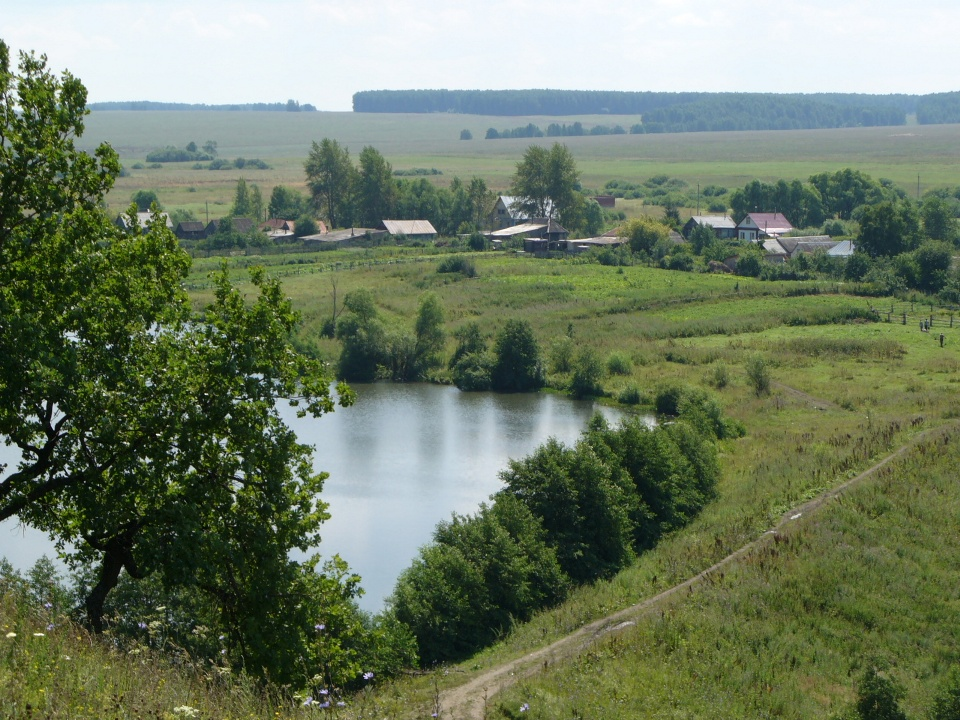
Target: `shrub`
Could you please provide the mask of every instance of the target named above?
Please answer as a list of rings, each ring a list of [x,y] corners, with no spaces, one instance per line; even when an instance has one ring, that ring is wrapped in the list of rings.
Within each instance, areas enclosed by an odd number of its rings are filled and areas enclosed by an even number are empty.
[[[712,386],[720,390],[729,384],[729,372],[727,367],[724,363],[719,363],[714,366],[710,375],[709,382]]]
[[[475,265],[473,261],[461,255],[452,255],[442,259],[438,265],[437,270],[438,273],[459,273],[466,277],[476,277],[477,273]]]
[[[623,389],[619,394],[617,398],[618,402],[627,405],[640,405],[643,399],[641,392],[638,386],[632,384]]]
[[[606,365],[607,372],[611,375],[629,375],[632,371],[632,362],[626,354],[619,351],[615,351],[609,355]]]
[[[570,393],[575,397],[579,398],[603,395],[603,390],[600,384],[603,373],[603,367],[596,352],[590,346],[582,349],[575,360],[573,373],[570,384]]]
[[[745,369],[747,374],[748,379],[756,395],[761,396],[769,393],[771,381],[768,365],[764,358],[760,354],[755,354],[748,359]]]
[[[551,373],[567,373],[571,371],[573,364],[574,350],[574,346],[572,338],[568,336],[563,336],[552,343],[549,355]]]
[[[498,336],[495,344],[493,364],[491,370],[491,384],[493,389],[502,392],[520,392],[538,390],[545,385],[545,374],[538,345],[529,322],[518,320],[508,320]]]

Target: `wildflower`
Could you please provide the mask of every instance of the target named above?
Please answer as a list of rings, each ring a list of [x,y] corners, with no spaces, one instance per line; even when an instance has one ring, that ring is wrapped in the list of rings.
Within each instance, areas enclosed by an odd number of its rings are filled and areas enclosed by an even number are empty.
[[[45,637],[45,633],[40,632],[36,632],[32,634],[35,637]]]
[[[362,678],[365,680],[370,680],[374,677],[374,673],[371,671],[369,671],[362,674]]]
[[[315,625],[315,630],[319,631],[323,631],[325,628],[325,624],[323,623],[319,623]]]
[[[319,694],[324,695],[328,695],[329,693],[329,691],[328,690],[324,688],[319,691]]]
[[[330,703],[329,701],[325,701],[325,702],[319,704],[319,708],[325,709],[330,707]]]
[[[13,632],[9,632],[6,634],[6,638],[13,638],[17,636],[17,633]]]
[[[528,703],[523,703],[520,708],[519,710],[521,713],[529,711],[530,707]]]
[[[312,696],[308,696],[304,701],[302,704],[303,706],[307,707],[311,706],[314,702]]]
[[[48,602],[44,603],[43,607],[47,609],[51,609],[53,607],[52,603]]]
[[[344,707],[346,706],[346,702],[342,701],[339,701],[336,703],[337,707]]]
[[[147,623],[141,621],[141,622],[138,623],[137,627],[142,630],[146,630],[148,627]]]
[[[51,623],[47,625],[46,628],[47,631],[51,631],[55,629],[55,624]]]
[[[188,718],[198,717],[199,713],[197,709],[187,705],[184,705],[173,708],[173,713],[176,715],[181,715]]]

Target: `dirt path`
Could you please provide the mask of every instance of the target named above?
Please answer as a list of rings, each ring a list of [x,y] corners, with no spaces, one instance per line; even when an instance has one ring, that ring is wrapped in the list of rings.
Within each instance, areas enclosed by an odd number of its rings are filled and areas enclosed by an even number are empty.
[[[955,422],[920,432],[898,449],[855,477],[837,486],[820,496],[800,505],[784,514],[776,525],[756,539],[746,544],[705,570],[683,582],[641,602],[588,624],[547,646],[516,659],[489,669],[460,686],[440,693],[441,716],[450,720],[485,720],[487,703],[494,695],[522,678],[531,676],[555,662],[573,656],[603,636],[624,629],[671,597],[701,582],[704,578],[772,539],[778,530],[814,511],[827,502],[876,472],[921,442],[956,429],[959,423]]]

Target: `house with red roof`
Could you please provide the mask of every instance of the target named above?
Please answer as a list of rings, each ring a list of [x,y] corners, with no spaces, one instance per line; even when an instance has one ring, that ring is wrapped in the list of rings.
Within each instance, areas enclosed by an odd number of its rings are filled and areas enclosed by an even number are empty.
[[[778,238],[794,229],[792,225],[783,214],[776,212],[774,213],[750,213],[736,225],[737,237],[740,241],[756,242],[766,238]]]

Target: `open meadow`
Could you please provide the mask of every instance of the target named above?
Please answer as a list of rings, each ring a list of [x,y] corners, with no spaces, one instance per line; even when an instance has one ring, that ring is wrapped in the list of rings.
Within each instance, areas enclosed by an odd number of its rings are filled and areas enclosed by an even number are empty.
[[[616,135],[556,138],[484,140],[487,128],[506,129],[533,123],[544,129],[551,121],[630,126],[637,118],[627,116],[541,117],[493,117],[447,114],[406,114],[162,111],[97,111],[88,116],[82,147],[109,141],[119,153],[129,175],[120,179],[108,199],[111,211],[125,210],[131,195],[139,189],[155,189],[164,207],[190,209],[201,219],[219,217],[229,208],[238,177],[259,185],[266,199],[275,184],[304,188],[303,164],[313,142],[329,137],[348,147],[354,160],[365,145],[376,147],[396,169],[434,168],[444,173],[430,179],[444,185],[454,178],[482,177],[494,191],[505,192],[524,150],[532,143],[564,142],[575,157],[585,188],[600,189],[608,180],[642,181],[659,173],[682,179],[691,184],[740,187],[752,180],[807,179],[811,174],[851,167],[877,178],[888,178],[914,196],[919,175],[921,191],[960,184],[960,125],[933,125],[826,130]],[[167,163],[157,169],[130,169],[152,150],[170,145],[182,148],[191,141],[201,145],[208,140],[217,141],[219,157],[259,159],[269,163],[270,169],[193,170],[192,163]],[[462,129],[471,130],[473,141],[458,140]]]

